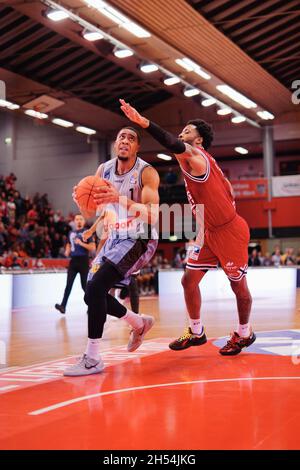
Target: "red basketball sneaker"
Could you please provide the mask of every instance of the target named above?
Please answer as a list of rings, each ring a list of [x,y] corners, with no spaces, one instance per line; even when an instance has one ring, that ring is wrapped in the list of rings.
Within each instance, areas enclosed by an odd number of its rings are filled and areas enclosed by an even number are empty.
[[[235,355],[239,354],[242,350],[244,348],[249,346],[254,343],[255,339],[256,341],[256,336],[252,330],[251,333],[249,337],[247,338],[242,337],[236,332],[231,333],[231,336],[227,343],[224,347],[219,350],[220,355]]]
[[[207,342],[207,339],[203,328],[201,335],[199,335],[193,334],[190,327],[188,327],[185,331],[183,335],[169,344],[169,348],[173,350],[181,350],[186,349],[192,346],[196,346],[204,344]]]

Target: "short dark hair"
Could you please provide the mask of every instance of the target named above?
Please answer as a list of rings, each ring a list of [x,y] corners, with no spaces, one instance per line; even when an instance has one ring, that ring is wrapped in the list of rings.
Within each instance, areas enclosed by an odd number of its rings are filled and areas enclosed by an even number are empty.
[[[118,133],[118,134],[120,133],[122,129],[128,129],[135,132],[137,136],[137,140],[139,145],[141,142],[141,136],[139,132],[136,128],[129,126],[124,126],[122,127],[121,127]]]
[[[203,139],[203,144],[202,144],[205,150],[207,150],[210,146],[213,140],[214,135],[213,134],[212,126],[211,126],[206,122],[203,120],[199,119],[196,119],[188,121],[187,125],[193,125],[196,127],[199,134]]]

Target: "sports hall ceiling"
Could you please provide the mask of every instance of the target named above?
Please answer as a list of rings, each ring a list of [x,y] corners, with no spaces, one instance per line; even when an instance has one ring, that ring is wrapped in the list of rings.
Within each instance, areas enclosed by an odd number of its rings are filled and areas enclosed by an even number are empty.
[[[7,83],[7,99],[22,106],[29,101],[45,94],[62,101],[64,105],[51,113],[58,117],[75,121],[103,132],[108,132],[118,127],[123,119],[119,113],[118,98],[123,97],[142,111],[159,110],[170,98],[177,97],[188,107],[191,99],[201,107],[201,101],[206,94],[214,97],[260,126],[270,122],[261,120],[256,113],[257,109],[268,111],[275,115],[275,123],[285,121],[287,116],[292,123],[299,120],[299,108],[291,103],[291,81],[298,78],[300,73],[299,42],[300,29],[299,0],[290,1],[214,0],[111,0],[107,2],[152,34],[147,38],[138,38],[93,8],[88,7],[84,0],[64,0],[56,2],[132,49],[134,55],[125,59],[116,58],[113,53],[114,46],[107,38],[92,43],[82,38],[83,27],[71,18],[55,23],[44,16],[48,1],[17,0],[5,1],[0,0],[0,78]],[[256,109],[247,109],[232,101],[215,88],[217,83],[226,83],[259,105]],[[207,80],[196,74],[183,70],[174,60],[183,57],[189,57],[211,75],[211,80]],[[158,71],[147,75],[138,69],[142,60],[154,62],[162,68]],[[205,94],[192,98],[183,97],[183,83],[198,88]],[[162,69],[181,77],[182,83],[168,87],[162,82],[166,76]],[[217,116],[214,109],[213,120],[230,124],[229,117]]]
[[[298,0],[189,0],[189,4],[199,13],[205,17],[211,24],[237,45],[268,72],[288,89],[291,89],[292,82],[300,77],[300,4]]]

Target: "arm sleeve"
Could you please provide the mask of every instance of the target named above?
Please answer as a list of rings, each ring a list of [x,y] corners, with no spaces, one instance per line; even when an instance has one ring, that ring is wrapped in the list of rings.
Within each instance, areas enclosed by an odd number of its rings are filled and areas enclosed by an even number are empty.
[[[167,149],[176,154],[180,154],[185,152],[186,150],[185,144],[179,139],[178,139],[172,134],[166,131],[156,124],[154,122],[150,121],[149,127],[145,129],[151,136]]]

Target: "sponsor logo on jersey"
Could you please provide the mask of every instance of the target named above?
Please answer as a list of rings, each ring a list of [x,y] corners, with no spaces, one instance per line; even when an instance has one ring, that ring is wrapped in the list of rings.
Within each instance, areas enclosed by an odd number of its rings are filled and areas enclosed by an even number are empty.
[[[103,175],[104,180],[105,179],[109,179],[110,175],[110,170],[106,170]]]
[[[138,173],[137,171],[133,171],[135,172],[131,175],[129,183],[132,184],[136,184],[137,182],[138,177]]]

